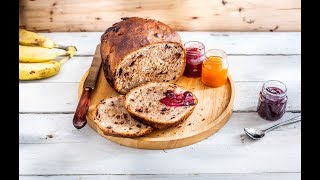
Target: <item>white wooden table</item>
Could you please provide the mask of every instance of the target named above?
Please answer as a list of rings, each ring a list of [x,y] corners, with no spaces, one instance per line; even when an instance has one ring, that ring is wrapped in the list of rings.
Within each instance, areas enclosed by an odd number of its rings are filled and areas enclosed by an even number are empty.
[[[42,33],[63,45],[75,45],[78,49],[77,56],[64,64],[59,74],[51,78],[38,81],[20,82],[19,87],[19,168],[20,178],[24,180],[35,179],[91,179],[168,179],[219,179],[246,180],[269,179],[295,180],[301,178],[301,124],[297,123],[280,128],[268,134],[263,140],[253,141],[247,138],[244,134],[243,127],[254,127],[263,128],[300,114],[301,108],[301,32],[270,32],[265,33],[251,32],[220,33],[212,32],[179,32],[183,41],[196,40],[203,42],[207,48],[217,48],[225,50],[229,55],[230,72],[235,82],[236,94],[233,114],[225,126],[212,136],[196,144],[181,148],[168,150],[149,150],[135,149],[119,145],[109,141],[100,136],[88,126],[80,130],[75,129],[72,124],[73,114],[77,105],[77,91],[80,79],[90,65],[95,48],[99,42],[102,32],[82,33]],[[261,119],[255,112],[260,88],[263,82],[272,79],[282,80],[287,85],[289,99],[286,113],[282,119],[276,122],[272,122]]]

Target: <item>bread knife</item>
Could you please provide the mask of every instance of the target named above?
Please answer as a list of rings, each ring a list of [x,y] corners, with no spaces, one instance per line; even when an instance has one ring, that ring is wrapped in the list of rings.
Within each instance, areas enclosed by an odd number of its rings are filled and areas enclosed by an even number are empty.
[[[80,129],[85,126],[87,122],[86,117],[87,112],[89,107],[90,101],[91,92],[93,91],[96,85],[96,83],[100,70],[101,63],[100,50],[100,45],[98,45],[96,49],[96,52],[92,61],[92,63],[90,67],[88,75],[84,83],[83,88],[84,88],[79,101],[73,120],[73,124],[75,128]]]

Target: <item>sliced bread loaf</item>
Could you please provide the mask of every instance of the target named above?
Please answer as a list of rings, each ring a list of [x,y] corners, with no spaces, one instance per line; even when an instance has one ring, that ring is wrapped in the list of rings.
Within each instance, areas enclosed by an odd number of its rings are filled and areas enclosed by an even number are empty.
[[[197,103],[197,98],[190,92],[182,88],[175,84],[167,83],[163,83],[151,82],[133,89],[126,95],[126,99],[124,105],[125,107],[132,117],[146,124],[158,129],[164,129],[178,124],[187,119],[194,109]]]
[[[107,29],[105,33],[101,37],[101,50],[102,65],[104,72],[105,78],[112,87],[121,94],[127,94],[131,89],[147,82],[176,82],[183,73],[186,63],[185,51],[180,37],[177,32],[165,24],[156,20],[139,18],[137,17],[131,17],[129,18],[122,18],[122,21],[116,23],[111,27]]]
[[[152,127],[145,125],[134,119],[129,115],[124,106],[125,97],[121,95],[119,96],[105,99],[100,102],[97,107],[96,114],[94,121],[98,127],[102,130],[104,134],[109,136],[132,137],[136,137],[144,135],[152,131]]]

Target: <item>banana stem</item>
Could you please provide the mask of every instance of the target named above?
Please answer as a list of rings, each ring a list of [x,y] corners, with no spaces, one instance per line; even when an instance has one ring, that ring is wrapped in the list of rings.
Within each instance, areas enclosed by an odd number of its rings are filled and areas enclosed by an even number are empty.
[[[76,51],[77,50],[75,46],[68,46],[66,49],[67,54],[68,56],[64,58],[59,61],[57,61],[61,64],[65,63],[66,61],[73,57]]]
[[[66,46],[56,45],[54,48],[66,50],[66,52],[69,46]]]
[[[64,64],[67,60],[71,59],[72,56],[68,56],[66,57],[65,57],[57,62],[61,63],[59,64]]]
[[[62,49],[67,51],[71,48],[69,47],[74,47],[77,52],[77,50],[75,46],[68,46],[56,45],[55,48]]]

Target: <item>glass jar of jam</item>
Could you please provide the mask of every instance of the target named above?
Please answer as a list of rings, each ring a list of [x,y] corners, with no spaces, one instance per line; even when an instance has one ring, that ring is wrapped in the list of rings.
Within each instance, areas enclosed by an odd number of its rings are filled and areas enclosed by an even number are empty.
[[[205,55],[205,59],[203,62],[201,79],[203,83],[209,86],[214,87],[219,87],[223,85],[227,82],[228,76],[228,68],[227,55],[224,51],[216,49],[212,49],[207,51]]]
[[[202,64],[202,63],[205,58],[205,46],[201,42],[195,41],[190,41],[184,44],[186,51],[186,66],[184,72],[184,76],[189,77],[196,78],[201,76]]]
[[[272,121],[280,119],[284,114],[286,109],[287,101],[288,97],[287,96],[287,89],[284,83],[281,82],[276,80],[271,80],[264,83],[260,92],[259,97],[257,109],[258,114],[263,118],[267,120],[271,120]]]

